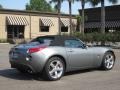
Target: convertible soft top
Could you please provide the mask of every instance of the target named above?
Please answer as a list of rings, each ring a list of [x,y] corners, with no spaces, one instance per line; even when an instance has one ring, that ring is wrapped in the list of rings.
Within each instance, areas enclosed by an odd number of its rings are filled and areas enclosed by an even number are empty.
[[[62,35],[50,35],[46,36],[39,36],[42,38],[53,38],[53,40],[50,45],[51,46],[64,46],[64,41],[70,39],[76,39],[76,38],[72,36]]]

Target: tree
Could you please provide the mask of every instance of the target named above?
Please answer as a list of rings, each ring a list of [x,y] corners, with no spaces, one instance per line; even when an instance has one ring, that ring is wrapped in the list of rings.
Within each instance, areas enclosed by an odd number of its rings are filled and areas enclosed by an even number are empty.
[[[68,1],[69,5],[69,15],[70,27],[70,34],[71,36],[73,32],[72,29],[73,29],[72,26],[72,3],[74,3],[74,1],[80,1],[78,0],[67,0]],[[67,1],[65,0],[63,0],[65,1]]]
[[[99,5],[97,4],[101,3],[101,32],[104,33],[105,33],[105,0],[88,0],[88,2],[89,2],[94,6]],[[118,2],[118,0],[107,0],[110,2],[114,4]]]
[[[84,10],[85,6],[85,0],[81,0],[82,12],[82,23],[81,28],[81,32],[84,36],[84,30],[85,18]]]
[[[84,13],[85,1],[87,0],[68,0],[69,4],[69,8],[70,20],[70,31],[72,35],[72,12],[71,14],[72,8],[71,3],[74,3],[74,1],[81,1],[82,11],[82,15],[81,22],[82,20],[81,25],[82,23],[81,28],[81,33],[84,34],[84,25],[85,17]]]
[[[64,1],[62,0],[50,0],[50,3],[54,3],[55,4],[54,8],[57,10],[58,16],[58,26],[59,28],[58,27],[59,35],[61,35],[61,25],[60,21],[61,13],[61,3]]]
[[[30,0],[30,3],[26,5],[26,10],[32,10],[46,12],[44,11],[48,12],[51,12],[52,10],[52,8],[49,3],[46,2],[46,0]]]
[[[69,14],[70,26],[70,35],[72,35],[72,2],[74,2],[74,0],[68,0],[69,6]]]
[[[70,19],[70,34],[72,34],[72,3],[75,1],[81,1],[82,9],[82,30],[81,31],[84,35],[84,9],[85,1],[87,0],[51,0],[50,3],[55,3],[55,7],[58,11],[58,15],[59,21],[58,19],[59,25],[59,34],[61,34],[61,30],[60,19],[60,15],[61,3],[64,1],[68,1],[69,5],[69,9]]]
[[[87,0],[77,0],[75,1],[80,1],[81,3],[82,9],[81,22],[81,32],[84,36],[84,29],[85,17],[84,11],[85,7],[85,2],[86,4]]]
[[[78,15],[76,16],[77,22],[76,30],[78,33],[78,30],[81,34],[81,26],[82,20],[82,16]],[[87,15],[84,15],[84,21],[87,21],[88,19]]]
[[[80,26],[81,22],[81,16],[79,15],[76,16],[77,22],[76,31],[79,32],[81,32],[81,24]]]

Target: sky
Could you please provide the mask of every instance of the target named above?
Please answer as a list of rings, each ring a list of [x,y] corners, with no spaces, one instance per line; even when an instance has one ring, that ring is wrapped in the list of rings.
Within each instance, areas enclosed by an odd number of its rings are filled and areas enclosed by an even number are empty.
[[[0,0],[0,4],[5,8],[8,9],[13,9],[24,10],[25,9],[25,5],[30,2],[28,1],[30,0]],[[74,2],[76,3],[72,4],[72,14],[78,14],[78,9],[81,9],[81,3],[79,2]],[[64,2],[62,5],[61,11],[68,14],[69,8],[68,10],[69,5],[68,7],[68,2]],[[91,8],[92,7],[88,2],[85,6],[85,8]],[[105,5],[108,6],[112,5],[113,4],[106,2],[109,0],[105,0]],[[120,5],[120,0],[117,1],[119,2],[115,5]],[[52,8],[54,5],[55,4],[52,4]],[[48,2],[49,2],[49,0],[45,0]],[[99,4],[98,7],[100,6]]]

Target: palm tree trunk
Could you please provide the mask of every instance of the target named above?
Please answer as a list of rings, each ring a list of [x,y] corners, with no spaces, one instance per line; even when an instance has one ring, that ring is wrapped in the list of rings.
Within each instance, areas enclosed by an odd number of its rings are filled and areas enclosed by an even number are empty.
[[[60,12],[62,11],[60,11],[61,7],[61,0],[58,0],[58,32],[59,30],[58,34],[61,35],[61,25],[60,20],[61,16]]]
[[[69,0],[69,10],[70,18],[69,16],[70,24],[70,35],[72,35],[72,9],[71,0]]]
[[[84,24],[85,20],[84,11],[85,4],[85,0],[81,0],[82,10],[82,19],[81,28],[81,32],[84,36]]]
[[[104,0],[101,0],[101,33],[105,33],[105,4]]]

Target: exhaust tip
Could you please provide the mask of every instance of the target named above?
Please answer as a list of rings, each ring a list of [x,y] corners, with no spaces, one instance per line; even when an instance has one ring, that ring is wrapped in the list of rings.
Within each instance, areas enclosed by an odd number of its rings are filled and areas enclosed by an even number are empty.
[[[27,70],[28,73],[33,74],[33,71],[29,69],[30,70]]]

